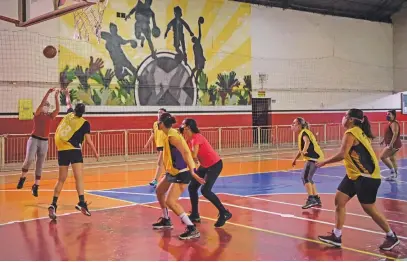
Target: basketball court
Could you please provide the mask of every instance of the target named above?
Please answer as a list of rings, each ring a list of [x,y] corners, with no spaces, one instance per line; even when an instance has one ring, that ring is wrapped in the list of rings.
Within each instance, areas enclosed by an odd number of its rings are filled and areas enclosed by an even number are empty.
[[[348,206],[342,249],[330,247],[317,240],[317,236],[331,231],[334,224],[334,193],[345,172],[342,165],[325,167],[318,170],[315,179],[323,204],[322,208],[300,209],[306,198],[300,177],[302,160],[294,170],[291,166],[291,159],[294,155],[294,151],[280,151],[244,154],[240,157],[224,156],[225,168],[214,187],[215,191],[234,216],[223,228],[217,229],[212,226],[217,219],[217,211],[205,198],[200,197],[200,211],[203,222],[197,225],[202,235],[199,240],[179,241],[177,237],[185,228],[178,219],[170,214],[174,223],[174,230],[156,231],[150,226],[162,215],[153,190],[148,184],[154,173],[154,161],[147,163],[126,163],[90,165],[86,166],[86,198],[91,204],[92,216],[87,218],[73,208],[78,199],[73,178],[69,178],[60,197],[57,223],[49,221],[47,208],[51,200],[55,178],[42,180],[38,199],[31,196],[29,181],[23,190],[14,189],[20,173],[2,173],[1,179],[9,183],[2,183],[0,197],[1,221],[0,232],[9,239],[1,245],[0,250],[3,260],[286,260],[398,260],[407,258],[407,180],[405,152],[405,146],[400,154],[400,173],[398,182],[382,182],[378,196],[377,204],[402,242],[397,248],[390,252],[381,252],[378,247],[382,242],[384,235],[371,219],[362,210],[357,200],[353,199]],[[184,193],[181,203],[186,210],[190,210],[188,195]],[[43,175],[54,178],[58,172],[54,169],[47,169]],[[336,148],[326,148],[325,153],[331,156]],[[389,171],[382,167],[383,176],[389,175]]]
[[[23,135],[0,137],[0,142],[16,141],[3,146],[9,153],[1,152],[3,162],[14,165],[0,173],[0,235],[4,237],[0,249],[0,259],[5,260],[173,260],[207,260],[212,261],[235,260],[332,260],[407,260],[407,147],[403,147],[398,154],[399,178],[394,183],[383,180],[378,193],[377,207],[386,217],[391,227],[397,234],[401,244],[388,253],[379,249],[385,235],[354,199],[348,204],[346,222],[343,231],[343,248],[334,248],[319,241],[317,237],[332,231],[335,221],[335,207],[334,198],[337,187],[346,173],[342,164],[333,165],[318,169],[314,179],[322,201],[322,207],[303,210],[302,206],[307,198],[301,179],[301,171],[305,162],[299,160],[296,167],[290,166],[297,151],[292,148],[292,132],[285,127],[272,141],[291,145],[284,148],[272,147],[262,150],[261,146],[251,151],[240,151],[246,147],[255,147],[253,127],[246,127],[246,135],[236,143],[234,129],[228,133],[229,141],[214,138],[220,131],[213,131],[208,139],[213,145],[230,144],[229,151],[219,149],[224,161],[224,168],[214,187],[214,191],[233,215],[223,228],[213,227],[218,215],[214,206],[201,196],[199,205],[202,222],[197,225],[201,235],[199,239],[180,241],[177,236],[184,231],[184,226],[174,214],[170,213],[174,226],[173,230],[153,230],[152,226],[162,214],[153,188],[148,185],[154,175],[157,161],[155,154],[142,155],[139,151],[150,132],[145,130],[133,134],[119,130],[109,131],[111,140],[99,140],[99,134],[94,138],[104,160],[98,163],[85,159],[85,194],[92,216],[88,217],[75,210],[77,194],[71,170],[59,199],[56,222],[48,218],[48,208],[52,200],[54,186],[57,180],[58,170],[54,165],[50,165],[44,170],[38,198],[31,196],[32,170],[23,189],[17,191],[16,186],[20,176],[21,160],[25,153],[24,149],[28,137]],[[45,0],[30,1],[0,0],[0,8],[14,9],[16,15],[12,17],[0,14],[0,19],[22,28],[27,27],[68,14],[73,13],[77,31],[74,37],[79,40],[87,40],[93,35],[100,39],[100,26],[103,13],[108,1],[53,1]],[[331,156],[337,151],[342,129],[337,123],[333,129],[334,143],[324,143],[325,156]],[[174,53],[158,52],[155,59],[147,58],[140,68],[147,71],[161,60],[176,59]],[[137,100],[137,105],[155,106],[164,95],[153,97],[148,91]],[[175,104],[182,99],[185,105],[193,105],[197,99],[191,90],[185,89]],[[180,202],[186,211],[190,211],[189,194],[185,191]],[[48,161],[56,160],[56,151],[52,137],[48,154]],[[381,163],[382,177],[390,176],[390,171]],[[173,70],[169,62],[161,71],[165,72]],[[118,140],[127,147],[115,147]],[[325,135],[325,142],[330,139],[325,127]],[[84,155],[90,156],[89,148],[85,148]],[[258,139],[264,130],[258,128]],[[376,154],[382,149],[375,145]],[[266,138],[268,146],[274,143]],[[140,83],[151,87],[150,82]],[[126,161],[120,159],[125,154]],[[265,135],[272,137],[267,130]],[[130,143],[135,147],[127,148]]]

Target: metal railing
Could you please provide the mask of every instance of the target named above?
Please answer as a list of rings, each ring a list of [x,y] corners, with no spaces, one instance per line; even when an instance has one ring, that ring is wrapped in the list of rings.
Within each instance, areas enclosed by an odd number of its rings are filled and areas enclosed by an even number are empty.
[[[297,140],[296,136],[291,130],[291,125],[277,125],[279,126],[243,127],[216,127],[202,128],[201,132],[215,149],[223,154],[233,154],[244,152],[250,152],[261,151],[276,148],[292,148],[296,146]],[[133,130],[111,130],[95,131],[91,133],[92,138],[102,161],[119,162],[130,160],[144,159],[156,153],[152,143],[148,148],[143,148],[151,133],[151,129],[135,129]],[[2,170],[19,166],[24,161],[27,141],[30,136],[29,134],[11,134],[0,136],[0,167]],[[314,124],[309,127],[314,133],[321,145],[327,144],[340,143],[344,130],[340,123],[330,123],[328,124]],[[49,141],[49,150],[46,160],[47,164],[56,165],[57,155],[57,151],[54,142],[54,134],[51,134]],[[377,140],[382,139],[383,131],[388,122],[373,122],[371,124],[373,133],[377,136]],[[83,152],[84,158],[92,158],[93,156],[89,147],[84,144]],[[405,122],[400,122],[400,131],[402,136],[406,136],[405,126]]]

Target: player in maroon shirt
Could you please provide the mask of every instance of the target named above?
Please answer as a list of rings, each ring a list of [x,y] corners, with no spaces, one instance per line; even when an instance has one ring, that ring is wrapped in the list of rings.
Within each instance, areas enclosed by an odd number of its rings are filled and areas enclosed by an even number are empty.
[[[402,146],[402,143],[400,137],[400,126],[396,118],[396,110],[388,110],[386,118],[389,122],[385,131],[384,138],[381,142],[381,145],[385,144],[386,147],[382,150],[380,157],[384,164],[389,168],[391,173],[390,177],[388,177],[385,179],[389,181],[393,181],[398,177],[398,172],[397,161],[395,157],[396,154]]]
[[[55,93],[55,101],[56,109],[51,113],[49,112],[50,104],[47,100],[50,94],[55,91],[55,88],[50,88],[47,92],[34,114],[34,118],[33,120],[34,124],[32,133],[27,143],[27,147],[25,160],[22,167],[22,174],[17,185],[17,189],[23,188],[29,168],[36,157],[35,179],[35,183],[32,187],[32,192],[33,196],[38,197],[38,190],[39,184],[41,177],[42,172],[43,164],[46,158],[48,150],[48,142],[51,122],[54,120],[59,113],[60,108],[59,97],[59,89]]]

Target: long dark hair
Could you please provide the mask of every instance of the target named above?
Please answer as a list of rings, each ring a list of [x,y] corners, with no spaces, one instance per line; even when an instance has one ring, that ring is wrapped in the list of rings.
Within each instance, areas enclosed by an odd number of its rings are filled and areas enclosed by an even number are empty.
[[[348,111],[348,116],[354,118],[353,124],[356,126],[360,127],[365,134],[368,138],[373,139],[375,138],[373,134],[372,135],[371,126],[368,117],[365,115],[364,115],[363,111],[359,109],[353,108]]]
[[[304,118],[300,117],[298,117],[296,118],[298,122],[304,130],[305,127],[305,129],[309,129],[309,125],[308,122],[306,122]]]
[[[74,113],[75,111],[75,116],[80,117],[82,117],[85,112],[85,104],[81,103],[79,103],[75,106]]]
[[[196,133],[200,133],[200,131],[195,120],[190,118],[188,118],[184,120],[185,126],[188,126],[192,132],[196,134]]]
[[[166,112],[162,114],[159,119],[159,122],[162,122],[166,128],[171,128],[174,123],[175,125],[176,121],[176,120],[170,113]]]

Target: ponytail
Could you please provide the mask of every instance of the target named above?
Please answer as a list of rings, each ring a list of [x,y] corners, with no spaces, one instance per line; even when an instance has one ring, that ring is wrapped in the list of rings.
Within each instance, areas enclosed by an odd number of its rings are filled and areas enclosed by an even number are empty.
[[[169,113],[166,112],[164,113],[160,116],[159,121],[163,123],[166,128],[171,128],[173,124],[177,123],[176,122],[176,119]]]
[[[354,124],[362,129],[362,130],[367,137],[373,140],[375,138],[373,134],[372,135],[371,126],[368,118],[365,114],[363,117],[363,121],[361,121],[357,119],[355,119]]]
[[[309,124],[306,120],[305,122],[305,119],[301,117],[297,117],[297,120],[300,125],[301,125],[302,129],[309,129]]]

